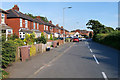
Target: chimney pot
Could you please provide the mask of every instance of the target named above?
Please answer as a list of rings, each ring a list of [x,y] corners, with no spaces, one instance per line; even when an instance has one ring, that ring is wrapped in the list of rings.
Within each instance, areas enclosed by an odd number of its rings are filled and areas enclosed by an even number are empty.
[[[51,19],[49,22],[50,23],[52,23]]]
[[[19,7],[17,5],[13,5],[15,6],[11,9],[19,11]]]

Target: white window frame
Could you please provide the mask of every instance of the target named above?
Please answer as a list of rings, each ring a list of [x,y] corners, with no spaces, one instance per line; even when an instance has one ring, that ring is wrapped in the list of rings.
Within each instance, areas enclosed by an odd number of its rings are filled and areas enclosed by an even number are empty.
[[[46,26],[46,30],[48,30],[48,26]]]
[[[1,13],[1,24],[4,24],[5,22],[5,14],[3,13]]]
[[[61,33],[61,30],[59,28],[59,33]]]
[[[25,28],[28,28],[28,22],[29,21],[25,20]]]
[[[33,29],[35,29],[35,21],[33,24]]]
[[[44,24],[44,31],[46,27]]]
[[[39,23],[37,23],[37,29],[39,29]]]
[[[20,18],[20,27],[22,27],[22,18]]]

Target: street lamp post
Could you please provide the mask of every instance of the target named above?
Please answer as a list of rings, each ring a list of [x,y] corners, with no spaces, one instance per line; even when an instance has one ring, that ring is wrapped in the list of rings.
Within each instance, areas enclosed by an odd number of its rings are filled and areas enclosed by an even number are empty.
[[[69,9],[73,7],[65,7],[63,9],[63,28],[64,26],[64,10],[67,8]],[[64,31],[64,36],[63,34],[64,38],[64,44],[65,42],[65,28]]]

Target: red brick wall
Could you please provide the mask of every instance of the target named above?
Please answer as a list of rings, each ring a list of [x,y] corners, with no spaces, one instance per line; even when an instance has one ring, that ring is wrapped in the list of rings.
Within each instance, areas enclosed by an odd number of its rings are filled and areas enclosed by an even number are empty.
[[[25,21],[26,20],[22,19],[22,28],[25,28]]]
[[[57,31],[57,30],[54,26],[53,31],[55,34]]]
[[[37,23],[35,23],[35,29],[37,29]]]
[[[41,24],[39,30],[42,32],[44,32],[44,26],[45,25]]]
[[[13,33],[15,33],[19,36],[20,23],[20,19],[18,18],[12,18],[10,19],[6,19],[6,24],[12,28],[13,28]]]

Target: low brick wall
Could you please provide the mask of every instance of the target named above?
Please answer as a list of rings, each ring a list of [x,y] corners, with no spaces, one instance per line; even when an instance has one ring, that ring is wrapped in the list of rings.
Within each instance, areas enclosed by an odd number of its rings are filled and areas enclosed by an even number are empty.
[[[21,60],[21,61],[25,61],[25,60],[30,58],[30,47],[32,46],[21,46],[20,48],[19,46],[17,52],[16,57],[16,61]]]
[[[62,40],[58,40],[52,41],[54,40],[47,40],[49,41],[45,44],[39,43],[41,44],[37,44],[33,45],[36,47],[36,53],[42,53],[46,51],[46,48],[50,47],[48,48],[50,48],[52,44],[54,46],[52,47],[57,47],[57,45],[60,45],[64,43],[64,41]],[[30,47],[32,46],[20,46],[19,48],[18,46],[16,57],[16,61],[21,60],[21,61],[25,61],[25,60],[30,58]]]

